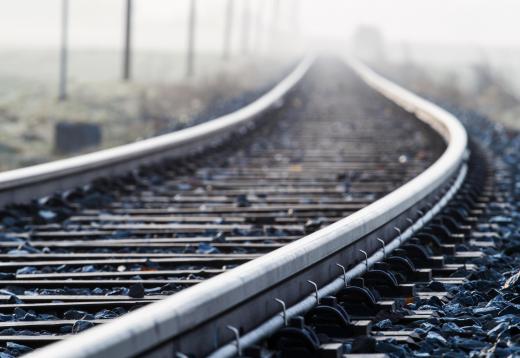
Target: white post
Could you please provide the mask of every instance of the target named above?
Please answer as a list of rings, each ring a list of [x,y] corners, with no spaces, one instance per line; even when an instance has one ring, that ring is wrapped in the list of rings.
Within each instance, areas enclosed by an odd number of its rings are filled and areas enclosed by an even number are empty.
[[[132,22],[132,0],[126,0],[125,23],[124,32],[125,30],[124,39],[123,66],[123,81],[129,81],[131,77],[131,58],[132,54],[131,49]]]
[[[61,41],[60,60],[59,83],[59,95],[58,97],[59,101],[63,101],[67,99],[67,87],[68,57],[68,29],[69,5],[68,0],[62,0],[62,16]]]

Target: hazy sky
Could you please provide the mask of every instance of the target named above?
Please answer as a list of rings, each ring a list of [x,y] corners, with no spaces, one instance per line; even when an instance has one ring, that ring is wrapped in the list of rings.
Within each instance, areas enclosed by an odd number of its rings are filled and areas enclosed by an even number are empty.
[[[330,36],[345,38],[361,23],[378,25],[389,39],[401,41],[427,42],[457,44],[461,43],[484,47],[493,46],[520,46],[520,1],[516,0],[280,0],[280,24],[290,23],[294,6],[298,1],[301,11],[302,33],[311,36]],[[60,12],[61,0],[0,0],[0,47],[53,47],[59,44]],[[189,0],[134,0],[136,9],[135,22],[135,45],[142,48],[169,49],[184,48],[188,7]],[[73,47],[87,47],[120,48],[122,38],[122,28],[123,0],[70,0],[71,12],[70,42]],[[218,48],[222,45],[223,22],[226,0],[197,0],[199,12],[198,46],[206,48]],[[260,29],[268,26],[272,5],[275,0],[235,0],[237,20],[236,27],[240,29],[241,5],[247,1],[254,12],[263,14],[258,25],[253,24],[254,28]],[[239,41],[237,32],[234,41]]]
[[[378,24],[386,36],[394,40],[457,44],[461,43],[482,46],[520,46],[520,23],[518,19],[520,12],[520,1],[516,0],[376,0],[340,1],[326,0],[319,2],[325,4],[330,4],[329,11],[326,6],[318,6],[312,11],[305,11],[305,23],[311,32],[332,33],[330,32],[342,33],[349,32],[360,23]],[[306,3],[319,3],[317,1],[309,1]]]

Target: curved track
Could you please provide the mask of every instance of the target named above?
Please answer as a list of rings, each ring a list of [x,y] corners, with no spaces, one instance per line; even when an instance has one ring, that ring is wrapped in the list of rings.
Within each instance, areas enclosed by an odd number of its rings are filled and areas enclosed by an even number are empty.
[[[365,85],[341,62],[330,60],[316,64],[299,84],[310,62],[304,61],[284,82],[246,110],[247,116],[229,115],[226,124],[255,120],[237,132],[236,123],[217,131],[215,140],[210,129],[216,122],[209,122],[200,135],[188,136],[161,153],[158,157],[181,157],[113,179],[98,180],[80,190],[71,190],[25,206],[13,206],[4,211],[2,281],[5,302],[0,308],[11,319],[0,324],[12,333],[0,339],[36,347],[62,339],[96,325],[100,325],[75,338],[32,353],[37,356],[130,356],[144,353],[169,355],[176,351],[206,355],[234,338],[227,325],[251,331],[281,310],[274,298],[281,298],[289,308],[314,290],[306,279],[323,288],[339,274],[332,264],[342,262],[349,270],[362,258],[359,248],[371,255],[381,246],[374,238],[379,237],[391,246],[396,226],[404,232],[426,204],[451,194],[464,178],[465,132],[452,116],[379,78],[358,63],[350,64],[369,84],[420,117],[425,124]],[[147,152],[132,148],[114,150],[105,157],[122,165],[118,170],[157,158],[157,147],[164,151],[166,138]],[[56,189],[96,161],[87,157],[81,161],[87,167],[71,169],[59,164],[66,179],[56,179],[48,167],[34,170]],[[4,184],[21,175],[29,178],[23,184],[38,187],[38,179],[30,179],[29,170],[4,175]],[[104,321],[155,301],[159,301],[109,324]],[[205,147],[200,154],[186,156],[186,149]],[[106,163],[101,165],[95,175],[107,173]],[[110,157],[116,153],[138,153],[123,157]],[[284,106],[272,107],[284,95]],[[443,152],[442,136],[448,148]],[[177,292],[165,301],[160,298]]]

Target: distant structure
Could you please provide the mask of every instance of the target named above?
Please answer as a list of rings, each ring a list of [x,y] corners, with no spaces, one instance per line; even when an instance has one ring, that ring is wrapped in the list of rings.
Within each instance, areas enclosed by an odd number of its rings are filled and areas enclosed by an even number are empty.
[[[385,51],[385,42],[383,34],[376,26],[368,25],[361,25],[356,30],[352,38],[352,48],[356,56],[368,61],[374,61],[381,62],[386,60]]]
[[[54,146],[54,152],[58,154],[73,154],[89,148],[94,148],[100,145],[102,140],[102,130],[99,124],[93,123],[88,123],[80,122],[76,123],[64,122],[59,122],[55,125]]]

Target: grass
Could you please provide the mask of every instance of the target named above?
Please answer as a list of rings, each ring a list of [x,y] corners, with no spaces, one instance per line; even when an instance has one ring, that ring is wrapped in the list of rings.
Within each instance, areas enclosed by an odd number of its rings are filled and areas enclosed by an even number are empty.
[[[61,102],[56,101],[55,84],[49,61],[54,60],[49,55],[39,54],[47,60],[43,69],[36,69],[32,79],[23,69],[17,69],[15,65],[16,55],[24,59],[24,67],[31,66],[26,57],[31,54],[23,52],[17,55],[10,54],[6,68],[0,72],[0,171],[44,162],[60,158],[53,150],[55,124],[61,121],[98,123],[102,127],[103,139],[101,147],[91,149],[107,148],[163,133],[189,124],[192,119],[201,115],[212,116],[212,106],[225,102],[270,85],[283,75],[287,66],[266,58],[256,62],[248,59],[225,64],[218,58],[207,58],[204,66],[199,65],[198,75],[191,79],[185,79],[181,73],[171,74],[171,58],[156,54],[148,66],[142,57],[138,62],[135,82],[124,83],[104,74],[96,74],[96,68],[91,68],[93,80],[89,80],[89,74],[82,72],[81,77],[71,70],[68,100]],[[0,65],[7,59],[0,57]],[[163,67],[165,76],[160,76]],[[102,54],[106,59],[108,54]]]

